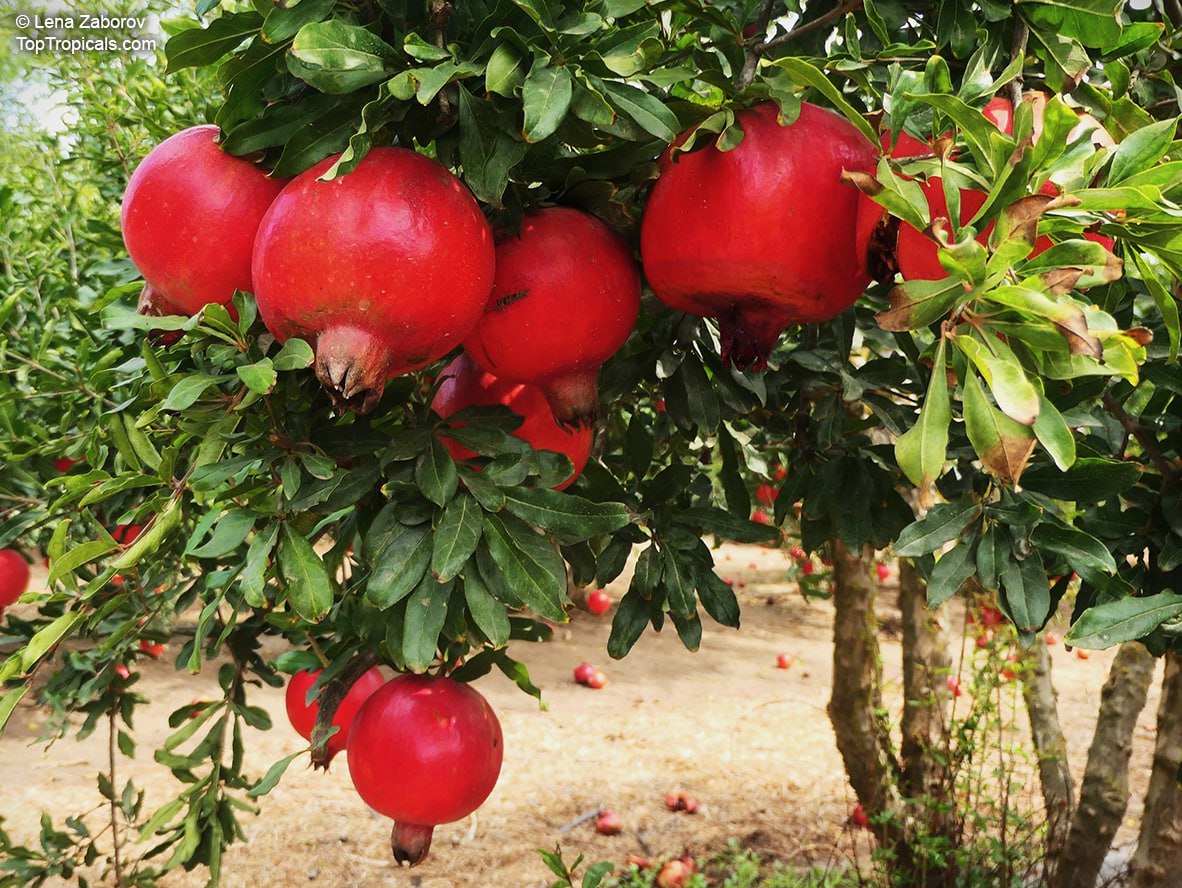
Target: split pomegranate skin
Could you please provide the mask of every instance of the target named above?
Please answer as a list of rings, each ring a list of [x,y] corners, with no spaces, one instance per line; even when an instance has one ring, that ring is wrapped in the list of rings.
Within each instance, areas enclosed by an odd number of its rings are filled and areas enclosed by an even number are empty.
[[[329,740],[327,745],[328,761],[346,748],[350,727],[357,712],[368,697],[386,683],[380,669],[373,668],[361,675],[353,685],[339,705],[331,723],[339,729]],[[308,691],[319,677],[321,670],[304,670],[293,675],[288,683],[285,700],[287,714],[292,727],[301,736],[310,741],[319,711],[319,699],[314,699],[310,705],[306,703]]]
[[[447,678],[408,674],[396,677],[370,696],[353,720],[348,741],[348,766],[354,786],[366,804],[393,820],[392,848],[396,861],[414,866],[427,856],[434,826],[467,817],[488,798],[499,776],[503,755],[503,739],[500,724],[486,700],[474,688]]]
[[[523,422],[511,433],[536,449],[554,451],[566,455],[575,466],[571,476],[554,489],[563,490],[576,480],[589,459],[594,439],[593,429],[585,427],[570,429],[562,427],[556,422],[552,411],[542,392],[532,385],[505,381],[484,370],[465,353],[461,353],[440,372],[443,381],[439,386],[432,405],[434,412],[445,420],[466,407],[504,405],[523,418]],[[476,457],[475,453],[449,437],[442,437],[442,441],[454,460],[463,461]]]
[[[123,237],[130,257],[146,281],[139,311],[149,315],[177,314],[192,315],[209,303],[228,304],[236,290],[253,291],[251,263],[255,237],[260,221],[287,181],[269,178],[264,171],[244,159],[227,154],[217,144],[218,127],[205,125],[188,128],[166,139],[149,152],[130,177],[123,199],[121,218]]]
[[[552,207],[527,213],[519,232],[500,241],[496,248],[496,278],[486,312],[464,342],[464,348],[481,367],[501,379],[537,386],[547,399],[559,424],[574,426],[592,424],[598,410],[598,368],[622,347],[635,326],[640,306],[641,279],[630,248],[622,237],[594,216],[570,208]]]
[[[745,135],[739,146],[725,153],[712,146],[666,161],[649,198],[642,223],[641,249],[645,274],[656,295],[671,308],[719,320],[724,360],[741,369],[762,369],[781,332],[790,324],[828,321],[849,307],[870,283],[865,253],[857,248],[859,206],[870,199],[840,180],[843,171],[873,171],[876,149],[851,122],[832,112],[804,102],[795,122],[781,126],[775,103],[763,103],[735,115]]]
[[[354,171],[330,181],[319,180],[338,158],[331,156],[295,178],[274,202],[258,230],[253,259],[255,293],[263,322],[280,341],[299,336],[314,344],[316,374],[338,407],[368,414],[377,406],[388,378],[428,365],[456,347],[481,317],[492,287],[495,259],[491,230],[470,192],[441,164],[406,148],[382,147],[371,150]]]

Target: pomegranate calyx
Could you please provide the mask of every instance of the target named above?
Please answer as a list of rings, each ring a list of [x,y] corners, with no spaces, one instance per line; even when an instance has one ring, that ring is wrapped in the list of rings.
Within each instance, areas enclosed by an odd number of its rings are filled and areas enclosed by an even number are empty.
[[[789,320],[779,323],[765,316],[754,319],[748,309],[736,306],[731,312],[719,318],[722,360],[725,365],[728,361],[741,371],[761,372],[767,368],[767,358],[775,346],[783,329],[788,326]]]
[[[584,427],[593,427],[598,421],[598,367],[588,370],[579,370],[566,375],[553,377],[538,385],[552,408],[556,422],[564,429],[572,432]]]
[[[391,357],[388,349],[372,334],[354,327],[337,327],[328,328],[317,338],[315,373],[337,408],[363,415],[371,413],[381,400],[391,367]]]
[[[434,825],[423,825],[395,822],[391,833],[391,847],[396,863],[413,868],[425,859],[430,849],[433,833]]]

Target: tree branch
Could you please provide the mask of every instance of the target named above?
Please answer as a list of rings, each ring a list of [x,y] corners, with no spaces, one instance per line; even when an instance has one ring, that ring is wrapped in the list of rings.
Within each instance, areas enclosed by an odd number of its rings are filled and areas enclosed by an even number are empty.
[[[846,0],[833,9],[816,18],[770,40],[761,38],[748,47],[744,64],[736,85],[739,91],[744,90],[752,82],[760,60],[767,51],[786,44],[791,41],[810,32],[826,26],[842,16],[863,6],[863,0]],[[770,20],[773,3],[765,1],[760,9],[760,17],[756,23],[758,27],[761,22],[765,31]]]
[[[1024,58],[1029,38],[1029,29],[1024,21],[1018,18],[1012,42],[1011,61]],[[1024,79],[1021,67],[1010,84],[1011,102],[1015,112],[1022,99]]]
[[[333,720],[337,710],[355,682],[368,671],[379,664],[378,658],[372,652],[365,652],[357,655],[332,679],[322,688],[319,697],[319,707],[311,738],[311,759],[313,767],[327,769],[330,758],[327,747]]]
[[[108,714],[109,735],[108,740],[108,773],[111,789],[111,796],[109,800],[110,823],[112,834],[112,843],[113,849],[112,858],[116,888],[123,888],[124,882],[123,868],[120,852],[120,837],[118,829],[118,813],[116,775],[116,737],[117,733],[116,718],[117,707],[112,707]]]
[[[1129,415],[1117,399],[1110,392],[1103,395],[1103,405],[1119,423],[1126,432],[1134,438],[1165,480],[1171,480],[1176,473],[1175,469],[1162,453],[1155,438],[1148,429]]]

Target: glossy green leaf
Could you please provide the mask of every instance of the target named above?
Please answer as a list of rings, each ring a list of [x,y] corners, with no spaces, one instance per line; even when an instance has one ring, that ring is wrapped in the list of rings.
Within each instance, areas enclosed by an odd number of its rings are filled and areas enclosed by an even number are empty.
[[[467,495],[460,495],[453,498],[444,509],[434,533],[431,563],[431,572],[439,582],[447,582],[459,574],[475,551],[481,538],[484,512],[474,498]]]
[[[1182,595],[1168,590],[1150,596],[1124,598],[1099,604],[1084,611],[1065,636],[1065,641],[1083,648],[1102,649],[1144,637],[1164,622],[1182,615]]]
[[[941,339],[937,348],[925,399],[918,420],[910,429],[896,440],[895,455],[900,468],[915,485],[926,488],[941,475],[947,455],[949,430],[951,422],[951,405],[948,391],[946,367],[946,341]]]
[[[307,540],[288,525],[284,525],[278,548],[279,566],[286,584],[286,596],[295,611],[304,619],[311,622],[318,622],[327,614],[333,603],[332,585],[326,565]]]
[[[566,67],[551,65],[548,59],[535,60],[522,88],[522,97],[524,116],[523,138],[530,143],[543,141],[555,132],[566,116],[570,106],[572,94],[572,78]]]

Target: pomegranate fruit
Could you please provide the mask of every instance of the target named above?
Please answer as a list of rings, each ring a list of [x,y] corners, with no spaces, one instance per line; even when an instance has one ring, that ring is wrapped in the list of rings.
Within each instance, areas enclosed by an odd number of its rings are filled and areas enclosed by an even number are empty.
[[[589,428],[565,429],[558,425],[548,403],[539,389],[531,385],[503,380],[484,370],[466,354],[461,354],[442,371],[443,380],[438,389],[431,408],[444,420],[465,407],[502,404],[524,419],[512,433],[535,449],[563,453],[575,465],[573,474],[554,489],[563,490],[576,480],[590,456],[594,438],[593,430]],[[477,454],[445,435],[442,440],[452,457],[459,461],[471,459]]]
[[[153,658],[158,658],[166,652],[166,646],[159,642],[154,642],[147,639],[141,639],[139,646],[141,651]]]
[[[598,368],[622,346],[635,326],[640,304],[640,276],[631,250],[622,237],[594,216],[569,208],[551,207],[526,214],[518,234],[502,239],[496,246],[496,277],[487,309],[464,343],[465,349],[481,367],[503,379],[536,385],[543,392],[560,425],[591,425],[598,409]]]
[[[591,592],[587,597],[587,606],[589,611],[593,614],[599,616],[607,612],[611,606],[611,600],[609,595],[602,589],[598,589]]]
[[[585,683],[587,687],[594,689],[601,689],[605,687],[608,681],[605,673],[597,669],[589,676]]]
[[[573,676],[576,683],[582,684],[586,684],[591,677],[595,674],[596,668],[591,664],[584,661],[573,670]]]
[[[870,823],[869,818],[862,804],[856,803],[851,812],[849,820],[854,826],[865,829],[870,828]]]
[[[501,727],[490,705],[474,688],[443,677],[401,675],[386,683],[364,702],[353,721],[348,740],[348,765],[353,784],[366,804],[394,820],[391,844],[396,861],[413,866],[421,861],[429,850],[434,826],[464,818],[482,804],[496,784],[502,763],[503,747]]]
[[[777,655],[777,668],[786,670],[791,668],[794,663],[794,658],[790,655],[786,653],[781,653]]]
[[[144,315],[194,314],[208,303],[228,304],[236,290],[253,291],[251,260],[255,236],[263,216],[286,182],[269,178],[264,171],[244,159],[227,154],[217,144],[218,127],[210,125],[194,126],[171,136],[152,149],[131,175],[123,199],[120,222],[129,256],[146,281],[139,308]]]
[[[16,602],[25,592],[29,586],[30,573],[28,564],[20,553],[11,549],[0,550],[0,610]]]
[[[793,124],[780,125],[776,104],[764,103],[736,114],[745,136],[739,147],[724,153],[713,146],[668,160],[651,192],[642,223],[641,248],[645,274],[654,292],[666,305],[692,314],[718,318],[724,359],[741,369],[762,369],[781,332],[790,324],[828,321],[849,307],[870,283],[865,254],[857,249],[856,224],[860,207],[871,200],[841,181],[842,170],[873,171],[876,149],[851,123],[835,113],[804,102]]]
[[[603,811],[596,822],[595,828],[597,833],[610,836],[617,835],[622,831],[622,822],[618,814],[609,809]]]
[[[374,148],[353,172],[331,181],[319,180],[337,159],[330,156],[292,180],[268,210],[258,230],[253,257],[253,276],[260,317],[280,342],[294,336],[306,339],[314,346],[316,374],[338,407],[368,414],[380,401],[387,379],[421,367],[445,355],[466,336],[482,314],[493,282],[494,254],[491,231],[474,198],[448,170],[435,161],[404,148]]]
[[[339,705],[331,723],[339,729],[329,740],[327,745],[328,761],[346,748],[351,725],[360,707],[371,695],[385,684],[385,679],[379,669],[371,668],[355,682]],[[310,671],[306,670],[294,674],[288,682],[285,701],[289,721],[295,731],[309,741],[319,712],[319,700],[314,698],[310,704],[306,701],[308,692],[319,676],[321,670]]]

